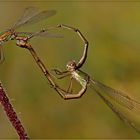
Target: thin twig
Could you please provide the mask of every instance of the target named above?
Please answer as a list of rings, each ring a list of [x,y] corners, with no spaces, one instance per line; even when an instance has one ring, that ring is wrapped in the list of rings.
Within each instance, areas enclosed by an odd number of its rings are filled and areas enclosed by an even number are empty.
[[[21,123],[21,122],[16,113],[15,110],[11,104],[7,95],[6,94],[5,90],[4,90],[2,85],[0,81],[0,102],[3,107],[4,110],[8,118],[15,129],[17,133],[18,134],[20,139],[23,140],[29,140],[29,137],[27,135],[27,133],[26,133],[24,128],[22,124]]]

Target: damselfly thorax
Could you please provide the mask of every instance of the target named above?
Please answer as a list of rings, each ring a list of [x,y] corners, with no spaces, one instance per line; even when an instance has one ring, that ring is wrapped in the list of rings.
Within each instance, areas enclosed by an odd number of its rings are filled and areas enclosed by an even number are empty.
[[[15,37],[15,31],[13,30],[8,30],[6,31],[1,33],[0,36],[0,44],[1,44],[10,40],[14,37]]]

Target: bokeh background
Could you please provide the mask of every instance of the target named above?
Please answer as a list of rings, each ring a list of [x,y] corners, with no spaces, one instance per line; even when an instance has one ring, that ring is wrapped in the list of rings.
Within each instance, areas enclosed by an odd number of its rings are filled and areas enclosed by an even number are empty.
[[[140,2],[125,1],[121,2],[109,1],[82,1],[22,1],[12,2],[0,1],[0,30],[3,31],[12,26],[17,19],[21,16],[25,8],[31,6],[37,7],[40,11],[46,9],[51,10],[53,9],[57,11],[56,15],[48,19],[33,25],[28,26],[18,29],[18,31],[38,31],[43,28],[47,28],[47,26],[60,24],[61,23],[75,27],[80,29],[90,43],[89,48],[88,57],[86,62],[82,69],[87,72],[96,79],[110,86],[125,92],[136,99],[140,100]],[[71,138],[134,138],[140,138],[140,136],[131,128],[119,120],[116,116],[95,93],[94,91],[89,89],[81,99],[65,101],[47,84],[47,80],[38,68],[29,52],[16,46],[14,41],[8,41],[4,46],[5,61],[0,66],[0,79],[6,90],[8,95],[28,133],[31,138],[58,138],[62,139]],[[30,42],[49,69],[56,68],[65,69],[65,66],[68,61],[74,59],[78,61],[82,55],[83,47],[83,43],[76,34],[70,31],[59,29],[53,31],[53,33],[62,34],[64,38],[52,38],[38,37],[31,40]],[[2,108],[0,108],[0,139],[13,138],[17,138],[15,131],[9,122]],[[62,79],[61,82],[65,84]]]

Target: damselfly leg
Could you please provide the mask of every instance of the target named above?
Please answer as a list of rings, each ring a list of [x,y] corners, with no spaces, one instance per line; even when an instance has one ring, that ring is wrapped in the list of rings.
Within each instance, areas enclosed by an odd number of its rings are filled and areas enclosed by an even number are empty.
[[[63,72],[61,71],[57,70],[59,69],[53,69],[54,72],[58,75],[60,76],[56,78],[61,79],[68,76],[69,74],[70,76],[70,83],[67,90],[64,91],[66,91],[65,94],[66,95],[65,99],[74,99],[79,98],[86,92],[88,84],[89,84],[89,77],[88,75],[84,75],[84,78],[83,78],[79,75],[77,69],[78,71],[76,64],[76,62],[74,61],[69,61],[66,67],[67,69],[68,70]],[[79,82],[82,87],[81,90],[77,93],[71,94],[72,92],[72,80],[74,79]]]

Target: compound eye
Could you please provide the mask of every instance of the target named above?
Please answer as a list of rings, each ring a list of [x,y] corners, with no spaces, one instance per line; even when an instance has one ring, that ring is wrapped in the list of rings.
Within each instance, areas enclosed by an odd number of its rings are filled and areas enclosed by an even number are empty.
[[[66,69],[68,69],[72,66],[68,64],[67,64],[66,67]]]
[[[66,68],[68,68],[69,67],[67,63]]]
[[[76,63],[74,61],[72,64],[71,62],[71,67],[75,68],[76,67]]]

